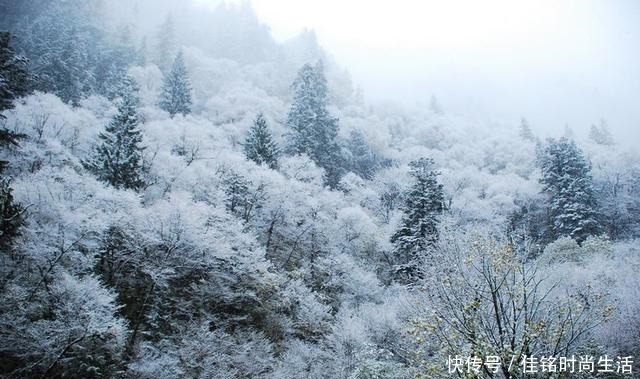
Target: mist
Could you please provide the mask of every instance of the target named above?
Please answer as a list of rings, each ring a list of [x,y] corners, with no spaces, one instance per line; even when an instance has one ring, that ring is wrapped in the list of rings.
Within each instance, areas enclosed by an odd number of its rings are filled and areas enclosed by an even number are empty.
[[[640,110],[637,100],[640,95],[640,67],[637,63],[640,40],[640,5],[635,1],[497,1],[398,1],[392,2],[286,1],[257,0],[253,3],[260,18],[269,25],[278,39],[290,38],[304,28],[315,29],[319,40],[352,74],[356,83],[363,87],[366,97],[373,101],[395,100],[406,104],[425,103],[434,94],[448,111],[472,117],[514,124],[524,117],[530,121],[533,128],[551,136],[561,135],[566,124],[584,136],[591,125],[605,119],[613,132],[622,142],[640,138]]]
[[[636,377],[640,342],[640,153],[638,149],[640,4],[634,1],[542,0],[435,1],[157,0],[0,0],[0,378],[227,379],[389,379],[473,377],[518,378],[576,375],[586,378]]]
[[[339,66],[349,71],[355,86],[361,88],[367,101],[374,103],[395,102],[411,106],[425,106],[434,95],[444,108],[453,113],[484,121],[517,125],[524,116],[534,129],[547,136],[561,136],[567,125],[579,135],[586,136],[591,125],[605,121],[617,139],[626,144],[640,137],[640,110],[636,100],[640,95],[640,68],[637,64],[640,39],[640,4],[631,0],[608,2],[594,0],[538,1],[517,2],[498,0],[479,2],[458,0],[449,2],[404,0],[395,2],[333,1],[254,0],[251,4],[261,22],[267,27],[276,41],[285,42],[306,31],[313,31],[320,44]],[[201,12],[210,12],[220,4],[220,0],[193,0],[190,5],[161,2],[140,2],[138,6],[146,24],[150,27],[169,12],[189,18],[192,26],[195,18],[207,19]],[[247,2],[239,0],[226,3],[240,5]],[[205,32],[199,36],[206,40]]]

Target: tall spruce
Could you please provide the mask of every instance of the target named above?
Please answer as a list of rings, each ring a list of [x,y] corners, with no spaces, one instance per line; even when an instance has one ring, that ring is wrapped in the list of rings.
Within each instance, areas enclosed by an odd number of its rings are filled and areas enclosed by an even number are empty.
[[[24,57],[17,54],[11,46],[11,34],[7,32],[0,32],[0,118],[3,118],[2,112],[13,107],[13,101],[29,93],[31,78],[28,69],[29,61]]]
[[[438,172],[433,170],[434,161],[429,158],[421,158],[410,163],[410,172],[414,182],[405,196],[405,201],[402,207],[403,215],[399,228],[391,238],[394,248],[394,259],[396,263],[396,273],[403,279],[411,279],[416,275],[418,260],[439,238],[438,228],[441,216],[446,209],[443,187],[438,181]]]
[[[134,80],[126,76],[119,92],[118,107],[118,112],[107,126],[105,132],[101,133],[99,137],[101,141],[100,145],[96,148],[92,157],[83,163],[86,168],[93,173],[102,181],[106,182],[119,189],[127,189],[140,190],[144,185],[143,177],[144,171],[142,152],[145,148],[141,146],[142,136],[140,128],[141,119],[138,113],[139,100],[137,96],[137,87]]]
[[[111,37],[100,21],[106,2],[99,0],[85,1],[37,1],[41,5],[23,14],[16,21],[15,30],[20,36],[15,42],[17,49],[30,60],[30,68],[34,75],[33,88],[38,91],[54,93],[64,101],[76,105],[85,97],[92,94],[97,94],[109,96],[113,79],[125,71],[135,57],[135,53],[129,45],[123,43],[121,39]]]
[[[364,179],[370,180],[374,177],[378,164],[376,157],[366,140],[364,134],[359,130],[355,129],[350,132],[350,137],[347,141],[347,159],[349,169]]]
[[[544,193],[548,196],[548,210],[550,221],[551,240],[564,236],[568,236],[579,242],[584,241],[588,236],[600,234],[600,226],[598,222],[597,204],[591,176],[591,165],[574,142],[566,138],[558,140],[549,139],[540,162],[542,173],[541,181]]]
[[[523,117],[522,119],[521,117],[521,122],[519,130],[519,136],[524,140],[529,141],[533,141],[537,140],[530,126],[528,121]]]
[[[191,87],[187,71],[182,52],[180,52],[176,57],[170,70],[164,75],[161,97],[159,104],[161,108],[169,113],[172,118],[177,114],[187,115],[191,113],[192,98],[191,97]]]
[[[293,103],[288,113],[287,126],[292,130],[289,143],[289,151],[295,154],[307,154],[317,165],[325,170],[325,183],[331,187],[335,187],[338,183],[342,174],[343,159],[337,139],[338,131],[338,119],[331,116],[327,110],[328,102],[328,90],[322,62],[320,61],[314,66],[306,63],[300,70],[292,86],[294,93]]]
[[[163,72],[165,72],[170,69],[171,63],[171,59],[176,53],[176,45],[175,28],[173,18],[169,13],[166,17],[164,22],[159,27],[156,37],[156,42],[154,54],[154,61]]]
[[[8,164],[6,161],[0,160],[0,250],[5,251],[11,246],[13,242],[21,233],[21,228],[25,222],[24,212],[26,212],[26,208],[19,203],[15,202],[13,196],[13,191],[10,185],[10,178],[5,175],[5,170]],[[26,135],[13,132],[4,129],[0,129],[0,148],[5,151],[9,151],[19,146],[18,141],[27,137]]]
[[[590,129],[589,138],[595,143],[600,145],[611,146],[615,144],[612,136],[610,132],[607,124],[605,120],[600,120],[600,126],[592,125]]]
[[[19,203],[14,201],[12,190],[9,179],[0,174],[0,250],[5,251],[11,246],[16,237],[18,237],[21,233],[21,227],[25,224],[24,213],[27,209]]]
[[[262,113],[259,113],[253,123],[243,147],[245,155],[247,158],[259,164],[265,164],[272,169],[276,169],[278,165],[279,148],[273,139],[270,133],[265,119]]]

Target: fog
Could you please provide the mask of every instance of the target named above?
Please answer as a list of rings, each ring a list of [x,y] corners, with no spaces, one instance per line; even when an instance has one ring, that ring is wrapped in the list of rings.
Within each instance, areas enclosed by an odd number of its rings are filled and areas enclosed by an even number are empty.
[[[605,119],[618,140],[640,137],[640,109],[636,103],[640,93],[640,67],[637,63],[640,43],[640,3],[633,1],[499,1],[426,1],[400,0],[392,2],[357,0],[347,2],[336,0],[254,0],[253,5],[260,19],[268,25],[277,40],[286,40],[306,29],[314,29],[320,42],[350,73],[369,101],[398,101],[408,104],[425,103],[434,93],[446,111],[483,120],[514,123],[524,116],[538,132],[559,136],[567,124],[579,135],[585,135],[590,125]],[[195,0],[200,4],[213,4],[216,0]]]
[[[640,78],[638,60],[640,3],[631,1],[547,0],[531,1],[499,0],[381,1],[217,0],[0,0],[0,297],[0,378],[210,379],[214,378],[315,379],[416,378],[566,376],[578,371],[581,378],[635,377],[633,360],[640,355],[640,152],[634,143],[638,137]]]

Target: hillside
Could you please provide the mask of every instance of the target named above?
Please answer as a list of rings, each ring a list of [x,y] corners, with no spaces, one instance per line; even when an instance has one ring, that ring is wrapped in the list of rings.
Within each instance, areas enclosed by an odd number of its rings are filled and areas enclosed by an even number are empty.
[[[3,47],[3,62],[25,56],[31,81],[23,96],[2,96],[11,103],[2,110],[2,215],[0,290],[0,376],[8,378],[371,378],[448,377],[447,356],[479,354],[521,358],[525,354],[637,356],[640,351],[640,306],[638,298],[640,259],[640,154],[621,147],[603,125],[594,127],[590,139],[536,135],[536,126],[488,124],[450,114],[425,100],[423,107],[365,103],[343,67],[319,46],[312,31],[284,43],[276,42],[248,6],[224,6],[191,20],[189,11],[174,14],[148,28],[131,20],[126,29],[105,2],[33,2],[33,9],[22,9],[18,0],[0,25],[11,32],[11,44]],[[175,57],[179,52],[186,70],[182,77]],[[257,116],[262,113],[266,128],[259,132]],[[185,108],[169,108],[166,102],[184,102]],[[188,92],[174,95],[183,79]],[[2,85],[15,78],[5,69]],[[511,373],[524,378],[521,366]]]

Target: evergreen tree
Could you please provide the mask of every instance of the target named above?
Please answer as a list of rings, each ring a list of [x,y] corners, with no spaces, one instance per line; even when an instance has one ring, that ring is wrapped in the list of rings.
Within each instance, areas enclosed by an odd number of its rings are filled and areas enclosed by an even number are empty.
[[[22,139],[26,139],[27,135],[25,134],[13,132],[7,129],[0,129],[0,146],[3,151],[8,151],[14,148],[19,147],[18,141]],[[0,159],[0,175],[7,166],[9,162]]]
[[[191,111],[192,100],[191,97],[191,88],[182,52],[180,52],[176,57],[170,71],[165,74],[163,81],[161,99],[159,104],[162,109],[168,112],[173,117],[177,114],[188,115]]]
[[[14,239],[20,235],[20,229],[24,222],[24,213],[26,208],[14,201],[9,178],[4,177],[3,173],[6,167],[6,161],[0,161],[0,250],[4,251],[11,246]],[[7,149],[18,145],[17,140],[27,136],[10,132],[6,130],[0,130],[0,147]]]
[[[53,1],[43,2],[42,7],[32,14],[27,14],[15,25],[21,36],[15,45],[31,62],[31,69],[35,77],[33,88],[40,91],[54,93],[66,102],[77,105],[82,98],[92,93],[104,95],[117,73],[123,72],[132,61],[134,53],[131,47],[120,43],[109,36],[100,21],[98,15],[103,14],[103,2],[98,0],[89,1]]]
[[[589,138],[594,142],[601,145],[609,146],[614,145],[613,138],[608,128],[608,126],[605,120],[601,120],[600,126],[592,125],[590,129]]]
[[[395,259],[398,264],[398,273],[409,279],[416,275],[416,262],[419,257],[438,240],[439,235],[438,228],[440,217],[446,209],[443,187],[437,180],[439,173],[432,169],[434,161],[428,158],[422,158],[410,163],[411,173],[414,183],[406,194],[405,201],[402,207],[404,214],[399,228],[390,239],[394,246]]]
[[[335,187],[339,181],[342,173],[342,158],[340,148],[337,141],[338,129],[338,120],[330,115],[327,109],[328,103],[328,91],[322,61],[315,66],[305,64],[299,72],[292,86],[294,93],[294,100],[287,117],[287,126],[292,129],[289,150],[295,154],[307,154],[317,165],[325,170],[325,182],[331,187]]]
[[[519,133],[520,137],[524,140],[529,141],[535,141],[536,139],[527,120],[524,118],[522,118],[521,121]]]
[[[277,169],[278,161],[279,149],[272,137],[268,129],[266,122],[262,113],[259,113],[254,121],[244,144],[244,151],[247,158],[259,164],[264,164],[273,169]]]
[[[165,72],[169,69],[171,64],[170,57],[174,56],[176,52],[176,47],[175,28],[172,15],[168,14],[165,20],[159,29],[156,37],[157,43],[155,50],[155,62],[162,71]]]
[[[542,177],[541,181],[544,193],[548,196],[548,210],[550,218],[552,238],[556,239],[563,236],[571,237],[578,242],[583,242],[589,235],[597,235],[601,230],[597,219],[597,206],[592,181],[590,164],[575,143],[565,137],[557,141],[553,139],[549,140],[541,160]]]
[[[141,131],[138,127],[141,121],[137,108],[139,103],[135,82],[130,77],[126,77],[121,88],[118,106],[118,112],[107,126],[106,131],[100,134],[101,143],[96,149],[93,155],[88,161],[84,162],[84,166],[101,180],[110,184],[119,189],[131,189],[138,190],[144,186],[142,177],[144,173],[142,158],[142,152],[144,148],[140,146],[142,139]]]
[[[30,77],[28,70],[28,60],[20,55],[17,55],[11,46],[11,35],[7,32],[0,32],[0,112],[2,112],[13,107],[14,100],[29,93]],[[3,118],[2,114],[0,113],[0,118]]]
[[[0,160],[0,249],[4,249],[8,248],[16,237],[20,235],[20,228],[24,223],[24,213],[26,208],[20,204],[14,202],[13,197],[12,190],[10,186],[10,179],[3,174],[8,165],[8,161]],[[19,140],[26,139],[27,135],[10,131],[6,129],[0,129],[0,148],[7,152],[19,147]]]
[[[376,172],[377,160],[361,131],[355,129],[351,131],[349,140],[347,141],[348,161],[349,170],[359,175],[361,178],[369,180],[372,179]]]

